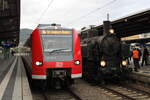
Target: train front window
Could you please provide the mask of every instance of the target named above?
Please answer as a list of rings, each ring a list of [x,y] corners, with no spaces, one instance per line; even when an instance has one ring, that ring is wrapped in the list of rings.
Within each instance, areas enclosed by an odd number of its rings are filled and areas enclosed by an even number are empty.
[[[52,34],[48,35],[41,35],[43,48],[44,59],[47,61],[68,61],[73,59],[73,47],[72,49],[73,45],[72,34],[66,34],[68,35],[64,34],[66,35],[62,34]]]

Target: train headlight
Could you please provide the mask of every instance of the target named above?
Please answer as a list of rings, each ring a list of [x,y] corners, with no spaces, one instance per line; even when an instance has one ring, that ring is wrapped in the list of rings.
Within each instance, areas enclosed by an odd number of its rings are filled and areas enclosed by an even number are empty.
[[[77,65],[81,64],[80,63],[79,59],[78,61],[77,59],[74,63]]]
[[[40,66],[44,63],[41,63],[43,62],[37,61],[36,60],[35,65]]]
[[[125,60],[123,60],[122,63],[123,66],[126,66],[127,65],[127,61]]]
[[[110,34],[114,34],[114,29],[111,29],[109,30]]]
[[[106,62],[105,61],[101,61],[100,64],[103,68],[104,67],[106,66]]]

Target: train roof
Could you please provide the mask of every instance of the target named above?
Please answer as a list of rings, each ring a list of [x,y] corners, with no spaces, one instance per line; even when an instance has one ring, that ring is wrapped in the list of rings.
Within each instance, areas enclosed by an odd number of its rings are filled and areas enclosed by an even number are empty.
[[[66,28],[61,26],[61,24],[39,24],[37,27],[40,29],[56,29],[63,30],[61,29],[66,30],[73,30],[70,28]]]

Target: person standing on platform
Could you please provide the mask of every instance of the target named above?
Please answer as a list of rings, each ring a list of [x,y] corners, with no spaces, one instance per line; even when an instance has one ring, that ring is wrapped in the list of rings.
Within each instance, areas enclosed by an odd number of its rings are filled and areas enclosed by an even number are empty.
[[[11,50],[11,55],[14,56],[14,52],[15,54],[14,50]]]
[[[134,67],[135,65],[134,70],[137,71],[138,71],[139,68],[140,70],[139,60],[140,62],[141,55],[141,51],[136,47],[135,47],[132,52],[132,56],[134,63]]]
[[[145,46],[144,48],[142,60],[142,64],[141,65],[142,67],[145,61],[145,65],[148,65],[147,58],[148,60],[148,54],[149,56],[147,48]]]

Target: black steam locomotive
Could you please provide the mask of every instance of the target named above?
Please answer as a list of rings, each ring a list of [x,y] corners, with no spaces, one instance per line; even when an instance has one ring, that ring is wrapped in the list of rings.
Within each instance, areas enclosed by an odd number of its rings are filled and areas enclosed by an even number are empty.
[[[128,45],[124,43],[121,42],[121,41],[113,31],[114,30],[110,30],[110,26],[108,24],[110,22],[106,22],[107,24],[105,25],[104,26],[104,31],[103,35],[99,35],[99,31],[95,28],[92,28],[88,30],[84,31],[81,32],[81,42],[83,61],[83,76],[84,78],[89,80],[90,81],[94,81],[94,80],[98,81],[114,79],[115,78],[119,79],[126,75],[127,75],[127,73],[131,71],[131,68],[129,68],[128,63],[128,58],[130,55],[130,50]]]

